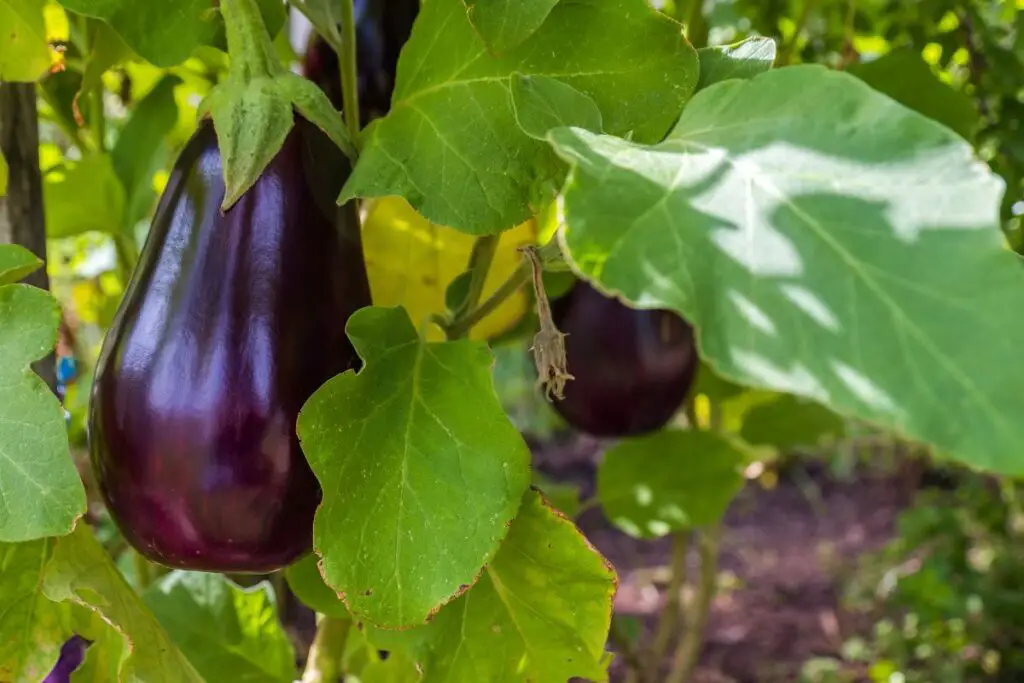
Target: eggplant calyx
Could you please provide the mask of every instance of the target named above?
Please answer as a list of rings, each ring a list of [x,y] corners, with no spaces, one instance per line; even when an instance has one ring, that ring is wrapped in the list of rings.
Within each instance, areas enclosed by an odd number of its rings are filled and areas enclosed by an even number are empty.
[[[293,125],[296,113],[321,129],[354,163],[357,155],[356,148],[340,117],[327,96],[316,85],[289,71],[278,60],[255,0],[221,0],[220,6],[224,19],[231,62],[227,78],[212,89],[199,105],[199,118],[212,118],[220,149],[226,193],[220,209],[225,213],[253,186],[282,147]]]

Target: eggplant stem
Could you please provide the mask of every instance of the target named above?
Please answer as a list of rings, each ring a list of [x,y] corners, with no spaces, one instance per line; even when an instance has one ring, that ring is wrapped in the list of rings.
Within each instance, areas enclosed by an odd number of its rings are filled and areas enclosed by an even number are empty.
[[[357,58],[357,43],[356,24],[354,14],[353,0],[341,0],[342,38],[341,42],[342,50],[339,54],[340,62],[340,73],[343,101],[343,113],[350,136],[357,149],[361,146],[359,136],[361,126],[359,110]]]
[[[231,58],[228,76],[247,82],[257,78],[269,78],[281,75],[285,70],[278,59],[269,34],[262,19],[256,0],[220,0],[220,8],[225,24],[228,51]]]
[[[465,337],[471,329],[482,321],[522,287],[529,282],[531,270],[529,264],[524,261],[512,274],[493,294],[473,309],[467,311],[464,315],[460,316],[444,328],[449,340],[459,339]]]
[[[699,582],[690,609],[690,618],[686,626],[686,630],[678,642],[674,655],[672,669],[669,676],[665,679],[666,683],[689,683],[697,664],[704,637],[711,606],[716,592],[717,569],[722,529],[720,524],[700,534],[700,555],[701,561]]]
[[[336,683],[344,672],[344,655],[352,623],[351,619],[344,619],[318,614],[316,635],[310,649],[305,669],[300,683]]]
[[[667,590],[667,598],[661,614],[648,659],[648,669],[645,676],[646,680],[656,680],[656,674],[677,629],[682,607],[682,593],[686,581],[687,559],[690,542],[690,530],[675,532],[672,537],[672,554],[669,584]]]

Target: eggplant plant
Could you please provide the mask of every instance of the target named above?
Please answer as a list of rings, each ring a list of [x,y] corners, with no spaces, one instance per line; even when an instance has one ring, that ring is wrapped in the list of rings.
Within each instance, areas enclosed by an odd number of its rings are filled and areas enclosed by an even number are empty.
[[[716,590],[725,514],[753,475],[796,446],[821,447],[852,423],[977,470],[1014,478],[1024,473],[1020,239],[1021,177],[1006,122],[1017,109],[1020,41],[1003,8],[959,14],[910,29],[902,12],[882,20],[872,9],[735,2],[728,10],[752,16],[729,24],[709,4],[641,0],[57,0],[0,6],[0,205],[20,244],[0,244],[0,681],[561,683],[569,681],[693,682]],[[494,348],[527,346],[538,371],[531,397],[548,402],[564,428],[600,438],[588,500],[541,476],[496,384]],[[672,548],[659,617],[631,628],[612,608],[622,578],[576,523],[588,513],[633,537]],[[971,41],[967,58],[935,58],[933,46],[989,21],[991,37]],[[887,53],[898,41],[856,35],[866,25],[925,38],[910,60]],[[1005,82],[970,66],[985,49]],[[870,66],[864,45],[885,44],[884,67]],[[50,388],[53,363],[76,370]]]

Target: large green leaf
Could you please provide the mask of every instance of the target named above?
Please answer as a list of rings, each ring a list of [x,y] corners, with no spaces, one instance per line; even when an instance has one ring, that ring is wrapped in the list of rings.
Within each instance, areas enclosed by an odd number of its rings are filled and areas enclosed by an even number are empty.
[[[2,35],[0,42],[0,81],[18,81],[33,82],[43,76],[51,64],[43,13],[43,0],[0,0],[0,24]]]
[[[286,580],[291,590],[302,603],[319,613],[332,617],[342,619],[350,617],[348,611],[340,600],[337,594],[324,583],[318,568],[318,558],[314,555],[308,555],[286,569]]]
[[[125,190],[117,176],[110,155],[96,153],[44,176],[43,197],[48,238],[63,238],[91,231],[117,234],[125,229]]]
[[[126,649],[109,648],[107,656],[120,658],[119,662],[93,662],[94,671],[105,671],[117,666],[119,683],[204,683],[203,679],[171,641],[154,616],[130,586],[85,524],[80,524],[72,534],[58,539],[44,577],[43,593],[46,597],[57,602],[70,601],[97,613],[122,636]]]
[[[940,80],[919,52],[909,49],[899,49],[870,62],[852,64],[847,70],[879,91],[893,98],[912,109],[947,126],[968,140],[972,139],[980,115],[971,97]]]
[[[852,76],[812,65],[772,70],[751,80],[722,82],[696,94],[664,143],[646,146],[572,129],[552,131],[553,143],[574,167],[564,195],[567,225],[564,237],[574,265],[590,280],[640,306],[673,308],[697,325],[701,353],[729,380],[808,397],[832,409],[928,442],[968,464],[1004,473],[1024,474],[1024,392],[1024,367],[1016,360],[1024,340],[1024,318],[1014,315],[1024,294],[1024,273],[1018,256],[1006,249],[997,218],[1003,183],[975,158],[970,147],[951,131],[887,98]]]
[[[701,48],[698,52],[700,67],[698,89],[703,89],[715,83],[729,79],[751,78],[771,68],[776,56],[776,45],[774,39],[761,37],[752,37],[734,44]]]
[[[470,21],[479,33],[491,52],[498,55],[518,45],[539,29],[554,7],[558,4],[558,0],[464,0]]]
[[[843,419],[819,404],[803,400],[793,395],[783,394],[772,400],[755,406],[745,415],[740,435],[747,443],[758,445],[769,445],[784,451],[801,446],[814,446],[825,437],[837,437],[843,434],[845,427]]]
[[[658,538],[675,531],[714,524],[720,521],[730,503],[743,486],[742,466],[745,460],[744,454],[725,438],[713,432],[666,430],[642,437],[619,442],[606,453],[598,469],[597,496],[608,518],[629,535],[640,538]]]
[[[560,80],[597,102],[607,131],[647,141],[659,139],[674,120],[697,83],[697,58],[676,22],[653,10],[642,0],[581,0],[557,4],[537,32],[499,58],[490,54],[467,17],[462,0],[433,0],[424,4],[411,36],[401,55],[391,112],[369,126],[360,160],[341,197],[401,195],[430,221],[474,234],[497,233],[531,217],[530,199],[535,176],[551,176],[560,165],[547,145],[526,135],[517,125],[510,95],[512,73]]]
[[[117,0],[59,0],[60,4],[75,13],[101,19],[109,24],[135,52],[157,66],[170,67],[185,61],[197,46],[223,44],[223,24],[211,0],[163,0],[159,1]],[[259,7],[271,34],[275,35],[283,24],[285,16],[283,3],[278,0],[259,0]]]
[[[181,651],[207,681],[236,681],[240,683],[290,683],[297,678],[294,651],[278,617],[273,591],[267,581],[245,590],[220,574],[174,571],[164,576],[145,592],[144,600]]]
[[[422,683],[522,683],[564,683],[573,676],[593,681],[607,681],[604,647],[610,623],[612,600],[618,580],[610,565],[593,549],[572,523],[548,507],[539,494],[530,490],[499,553],[477,584],[459,599],[443,608],[427,626],[395,634],[371,634],[371,638],[388,638],[376,644],[390,649],[398,647],[411,654],[423,671]]]
[[[358,310],[348,322],[347,331],[366,366],[357,374],[349,371],[327,382],[304,406],[297,422],[302,447],[325,492],[314,522],[314,541],[328,585],[344,594],[353,615],[384,627],[404,627],[422,623],[442,605],[472,585],[505,536],[529,481],[529,450],[499,405],[491,377],[492,355],[483,342],[424,343],[402,308],[376,308]]]
[[[44,263],[30,251],[19,245],[0,245],[0,285],[14,283],[35,271]]]
[[[71,457],[60,403],[40,378],[28,368],[31,363],[45,356],[55,345],[60,313],[56,300],[47,292],[25,285],[0,286],[0,542],[19,542],[68,533],[86,509],[85,491]],[[16,263],[25,258],[23,251],[8,245],[0,245],[0,265]],[[30,272],[32,268],[11,266],[5,270],[0,266],[0,279]]]
[[[166,137],[174,127],[178,118],[178,109],[174,97],[174,89],[181,82],[178,77],[171,75],[163,77],[145,97],[136,103],[127,121],[121,130],[111,155],[114,170],[125,192],[125,228],[129,229],[136,223],[146,217],[154,202],[156,195],[152,185],[152,177],[162,166],[167,153]]]
[[[51,540],[42,539],[28,542],[11,544],[0,543],[0,680],[11,683],[36,683],[44,678],[57,660],[62,643],[72,634],[68,606],[49,601],[42,592],[44,570],[53,544]]]

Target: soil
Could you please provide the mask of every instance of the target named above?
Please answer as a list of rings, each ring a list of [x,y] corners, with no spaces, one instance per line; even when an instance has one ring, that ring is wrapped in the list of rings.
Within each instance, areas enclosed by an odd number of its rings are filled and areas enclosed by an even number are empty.
[[[906,479],[860,472],[844,481],[834,480],[824,468],[811,466],[799,477],[782,476],[771,490],[751,481],[728,511],[719,567],[718,592],[713,604],[700,661],[693,683],[796,683],[801,667],[809,658],[836,655],[844,640],[865,626],[843,612],[839,601],[844,577],[854,570],[860,555],[880,548],[891,538],[897,514],[910,500]],[[634,539],[614,529],[597,508],[585,511],[576,521],[590,540],[618,569],[620,583],[615,602],[616,614],[639,618],[649,634],[654,631],[666,594],[670,545],[669,538],[654,542]],[[601,453],[601,444],[578,436],[563,444],[551,444],[535,449],[536,467],[554,480],[579,484],[584,501],[593,493],[595,472]],[[624,681],[621,657],[611,667],[613,683]],[[690,548],[689,576],[697,575],[697,549]]]

